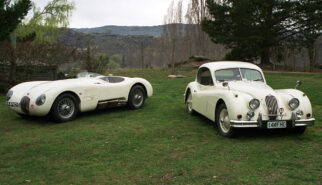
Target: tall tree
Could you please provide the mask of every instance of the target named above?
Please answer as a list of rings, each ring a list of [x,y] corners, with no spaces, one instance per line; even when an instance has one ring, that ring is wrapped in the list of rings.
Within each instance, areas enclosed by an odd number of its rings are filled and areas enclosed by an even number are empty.
[[[304,21],[303,17],[295,17],[299,8],[304,9],[308,8],[308,4],[304,3],[300,4],[298,0],[289,1],[281,0],[226,0],[219,2],[211,0],[207,0],[207,4],[211,17],[210,19],[205,19],[202,24],[202,28],[211,37],[214,42],[223,44],[232,51],[225,57],[230,59],[249,60],[253,60],[259,58],[260,56],[262,64],[270,64],[270,48],[278,45],[282,42],[297,35],[313,25],[308,21]],[[309,7],[315,12],[322,12],[320,6],[315,7]],[[320,2],[320,0],[311,0],[313,1]]]
[[[20,0],[13,3],[9,0],[0,0],[0,41],[8,38],[10,34],[11,33],[12,33],[21,22],[27,14],[31,7],[31,1],[29,0]]]
[[[29,34],[36,33],[36,40],[39,42],[48,42],[57,41],[59,37],[59,32],[62,28],[66,28],[69,24],[69,20],[75,7],[74,2],[67,0],[50,0],[44,8],[38,8],[37,4],[33,3],[33,16],[29,19],[25,19],[22,24],[19,25],[16,31],[17,37],[24,37]]]

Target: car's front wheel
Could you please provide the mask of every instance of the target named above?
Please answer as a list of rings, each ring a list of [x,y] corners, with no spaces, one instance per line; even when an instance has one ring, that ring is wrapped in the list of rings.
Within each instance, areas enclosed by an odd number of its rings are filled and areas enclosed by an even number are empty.
[[[59,123],[66,122],[73,120],[77,115],[79,111],[78,106],[78,102],[75,96],[71,94],[67,93],[65,93],[56,98],[55,102],[54,102],[52,107],[51,114],[54,120]]]
[[[128,104],[131,109],[141,109],[139,108],[143,107],[145,101],[146,95],[145,91],[143,87],[139,85],[136,85],[131,89],[128,100]]]
[[[197,113],[193,110],[192,105],[192,93],[191,95],[190,91],[188,91],[188,94],[186,102],[187,106],[187,112],[192,115],[195,115]]]
[[[234,137],[236,135],[236,131],[235,129],[231,127],[229,118],[229,114],[227,108],[225,104],[220,104],[216,111],[216,121],[218,129],[221,135],[227,137]]]

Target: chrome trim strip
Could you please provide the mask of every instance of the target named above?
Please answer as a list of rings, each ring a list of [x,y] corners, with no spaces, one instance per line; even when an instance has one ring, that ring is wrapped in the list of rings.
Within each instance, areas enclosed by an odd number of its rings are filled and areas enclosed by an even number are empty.
[[[311,119],[307,119],[295,120],[295,127],[302,126],[313,126],[315,121],[315,118],[309,118]]]

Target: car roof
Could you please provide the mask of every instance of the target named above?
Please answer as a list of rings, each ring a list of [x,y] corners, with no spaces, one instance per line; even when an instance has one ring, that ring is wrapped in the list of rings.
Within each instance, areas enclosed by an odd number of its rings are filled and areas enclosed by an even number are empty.
[[[212,71],[216,71],[221,69],[236,68],[246,68],[255,69],[261,71],[262,71],[257,65],[250,63],[246,62],[232,61],[219,61],[217,62],[212,62],[206,63],[200,66],[200,68],[205,67],[209,68]]]

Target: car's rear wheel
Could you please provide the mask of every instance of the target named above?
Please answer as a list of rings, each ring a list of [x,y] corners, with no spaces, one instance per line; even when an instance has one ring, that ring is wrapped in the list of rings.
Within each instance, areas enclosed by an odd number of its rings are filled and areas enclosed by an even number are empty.
[[[306,129],[306,126],[302,126],[304,127],[298,127],[292,128],[291,132],[295,134],[296,134],[300,135],[304,133]]]
[[[186,102],[187,106],[187,112],[192,115],[195,115],[197,113],[193,110],[192,105],[192,93],[191,95],[190,91],[188,91],[188,94]]]
[[[220,104],[217,109],[216,114],[216,121],[218,129],[221,135],[227,137],[232,137],[236,136],[236,131],[235,129],[231,127],[229,118],[229,114],[227,108],[225,104]]]
[[[141,109],[139,108],[143,107],[145,101],[146,95],[145,91],[143,87],[139,85],[135,85],[131,90],[129,96],[128,104],[131,109]]]
[[[79,111],[78,106],[78,101],[74,95],[67,93],[60,95],[55,101],[53,104],[51,112],[51,114],[54,120],[59,123],[70,121],[74,119],[77,115]]]

